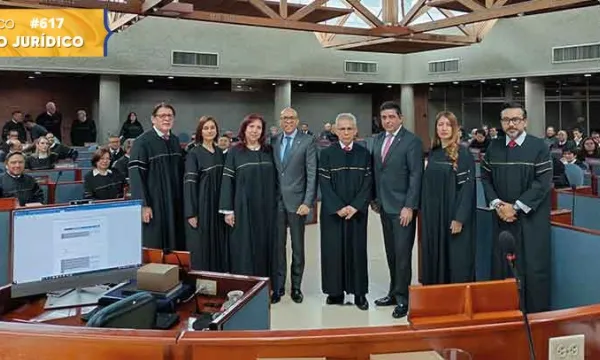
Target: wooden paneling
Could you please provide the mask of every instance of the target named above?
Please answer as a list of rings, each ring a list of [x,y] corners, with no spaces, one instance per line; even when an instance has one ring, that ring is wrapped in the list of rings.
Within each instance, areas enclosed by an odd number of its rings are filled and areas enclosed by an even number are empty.
[[[429,150],[431,141],[429,133],[430,133],[428,115],[428,102],[429,90],[428,86],[422,85],[414,85],[414,109],[415,129],[415,133],[423,140],[423,148],[427,151]]]
[[[98,77],[89,75],[83,76],[66,74],[58,75],[35,74],[22,72],[0,72],[0,79],[0,126],[3,126],[6,121],[10,120],[12,111],[20,110],[25,114],[30,114],[35,119],[40,114],[45,112],[45,104],[49,101],[54,101],[63,117],[62,126],[63,141],[70,145],[70,130],[72,122],[76,117],[76,110],[85,108],[90,118],[92,114],[92,104],[98,96]],[[34,75],[35,79],[28,79],[30,75]],[[94,119],[98,125],[98,120]]]
[[[567,209],[560,209],[558,210],[552,210],[551,213],[551,222],[554,222],[568,225],[572,225],[572,211]]]

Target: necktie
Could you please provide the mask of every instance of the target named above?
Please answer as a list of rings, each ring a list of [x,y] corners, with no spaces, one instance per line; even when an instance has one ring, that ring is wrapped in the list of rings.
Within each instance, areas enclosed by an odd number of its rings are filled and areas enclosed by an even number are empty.
[[[514,140],[510,140],[508,144],[509,148],[513,148],[517,146],[517,144]]]
[[[382,154],[382,161],[385,161],[385,159],[391,145],[393,137],[393,135],[388,133],[386,136],[386,138],[383,149]]]
[[[291,136],[285,136],[285,141],[284,150],[281,160],[283,164],[286,161],[289,154],[289,152],[291,148]]]
[[[166,141],[170,140],[169,139],[169,135],[163,135],[162,138]]]
[[[348,146],[346,146],[342,149],[347,152],[351,151],[351,148]]]

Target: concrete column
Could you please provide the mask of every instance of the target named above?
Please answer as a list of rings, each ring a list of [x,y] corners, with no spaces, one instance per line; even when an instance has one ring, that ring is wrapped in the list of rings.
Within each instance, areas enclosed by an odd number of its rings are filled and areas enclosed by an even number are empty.
[[[400,105],[401,109],[404,119],[403,125],[410,131],[415,132],[415,113],[414,92],[413,85],[408,84],[406,85],[401,85],[401,94]]]
[[[525,107],[528,113],[528,123],[527,132],[535,136],[544,137],[546,124],[545,113],[545,89],[543,80],[538,78],[525,78]]]
[[[103,144],[107,142],[109,134],[118,134],[121,125],[120,112],[120,79],[118,75],[101,75],[99,85],[98,110],[98,116],[95,120],[98,128],[97,134],[97,142]]]
[[[274,116],[272,125],[279,126],[279,120],[281,111],[285,108],[291,106],[291,102],[292,88],[290,81],[283,81],[277,83],[275,87],[274,104]]]
[[[513,82],[509,82],[505,84],[505,102],[509,102],[513,101],[513,87],[514,83]]]

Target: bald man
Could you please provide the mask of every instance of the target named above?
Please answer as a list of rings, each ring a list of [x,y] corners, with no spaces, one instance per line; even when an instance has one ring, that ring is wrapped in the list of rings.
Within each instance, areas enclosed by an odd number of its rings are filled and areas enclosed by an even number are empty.
[[[46,111],[40,114],[36,119],[36,123],[42,126],[50,132],[53,133],[56,138],[62,141],[62,117],[61,113],[57,111],[56,103],[52,102],[48,102],[46,105]]]
[[[287,230],[289,226],[292,248],[291,283],[291,297],[294,302],[299,303],[303,302],[303,295],[301,291],[301,285],[305,261],[305,251],[304,242],[306,217],[314,203],[316,198],[316,183],[317,161],[315,140],[313,136],[305,134],[298,130],[299,118],[297,112],[291,108],[285,108],[280,115],[280,126],[282,131],[270,139],[273,147],[274,161],[279,175],[278,228],[278,234],[276,250],[278,266],[273,287],[272,303],[277,303],[285,293],[285,286],[287,269],[286,252]]]

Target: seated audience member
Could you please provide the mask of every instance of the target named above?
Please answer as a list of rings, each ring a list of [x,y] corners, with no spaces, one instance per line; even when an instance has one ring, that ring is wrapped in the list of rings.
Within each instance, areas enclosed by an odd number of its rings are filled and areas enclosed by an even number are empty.
[[[591,137],[587,137],[583,142],[580,150],[577,155],[578,160],[585,162],[586,158],[598,159],[600,156],[599,146]]]
[[[546,129],[546,135],[544,139],[547,145],[551,148],[555,147],[558,142],[558,139],[556,135],[555,128],[552,126],[548,126]]]
[[[131,148],[135,139],[129,138],[124,141],[125,155],[113,163],[112,168],[117,171],[125,178],[129,179],[129,172],[128,167],[130,156]]]
[[[50,145],[50,151],[58,155],[59,160],[69,159],[76,160],[78,156],[78,152],[75,150],[59,142],[55,137],[53,133],[49,132],[45,136],[48,141]]]
[[[560,160],[555,157],[551,157],[553,162],[553,181],[554,187],[558,189],[562,188],[566,188],[571,187],[566,176],[565,170],[565,166]]]
[[[493,140],[498,138],[499,136],[497,128],[491,127],[488,129],[488,136],[490,140]]]
[[[47,129],[40,125],[35,123],[34,119],[32,118],[30,114],[26,114],[23,121],[25,127],[30,134],[31,140],[34,141],[41,137],[42,137],[46,136],[48,132]]]
[[[560,149],[562,150],[567,147],[571,148],[575,147],[574,143],[570,140],[569,141],[567,133],[565,130],[561,130],[557,133],[557,137],[558,141],[555,142],[551,147],[551,149]]]
[[[120,136],[121,141],[123,141],[130,138],[134,139],[141,135],[144,131],[142,124],[138,121],[136,112],[129,112],[127,119],[123,124],[121,129]]]
[[[49,146],[49,141],[44,137],[40,137],[34,142],[35,150],[32,155],[28,156],[26,159],[25,165],[26,169],[31,170],[44,170],[53,169],[55,165],[58,160],[58,155],[50,151]]]
[[[563,149],[563,156],[561,160],[565,165],[568,164],[574,164],[578,166],[583,170],[587,170],[589,169],[587,164],[582,161],[578,159],[576,155],[577,151],[575,147],[567,147]]]
[[[582,147],[583,135],[583,133],[581,129],[577,127],[576,127],[572,129],[573,139],[573,141],[578,150]]]
[[[121,198],[124,196],[124,177],[117,171],[112,172],[109,168],[111,159],[110,152],[107,148],[100,148],[94,152],[91,162],[92,162],[93,169],[84,176],[84,199],[105,200]]]
[[[469,146],[472,149],[478,149],[482,152],[485,152],[490,142],[490,141],[486,136],[485,130],[481,129],[476,129],[474,137]]]
[[[0,178],[0,197],[5,198],[9,198],[13,197],[18,199],[20,206],[42,204],[44,201],[44,194],[35,178],[24,173],[25,167],[25,156],[20,152],[12,152],[7,155],[5,160],[6,172]]]
[[[217,146],[222,150],[223,154],[226,154],[228,151],[231,145],[231,140],[228,136],[222,135],[224,136],[220,136],[218,140]]]
[[[124,156],[125,153],[121,147],[121,142],[119,137],[115,135],[110,135],[109,138],[108,148],[110,155],[110,166],[111,166],[119,159]]]
[[[596,143],[600,145],[600,132],[596,131],[592,131],[590,136]]]
[[[11,143],[15,141],[19,141],[19,134],[17,130],[10,130],[7,135],[6,137],[6,141],[1,144],[0,147],[0,151],[1,149],[4,153],[8,153],[10,150]]]
[[[7,121],[4,125],[2,129],[2,134],[3,138],[8,136],[11,131],[17,131],[17,139],[22,142],[26,142],[26,130],[23,123],[23,114],[20,110],[16,110],[12,112],[11,119]]]

